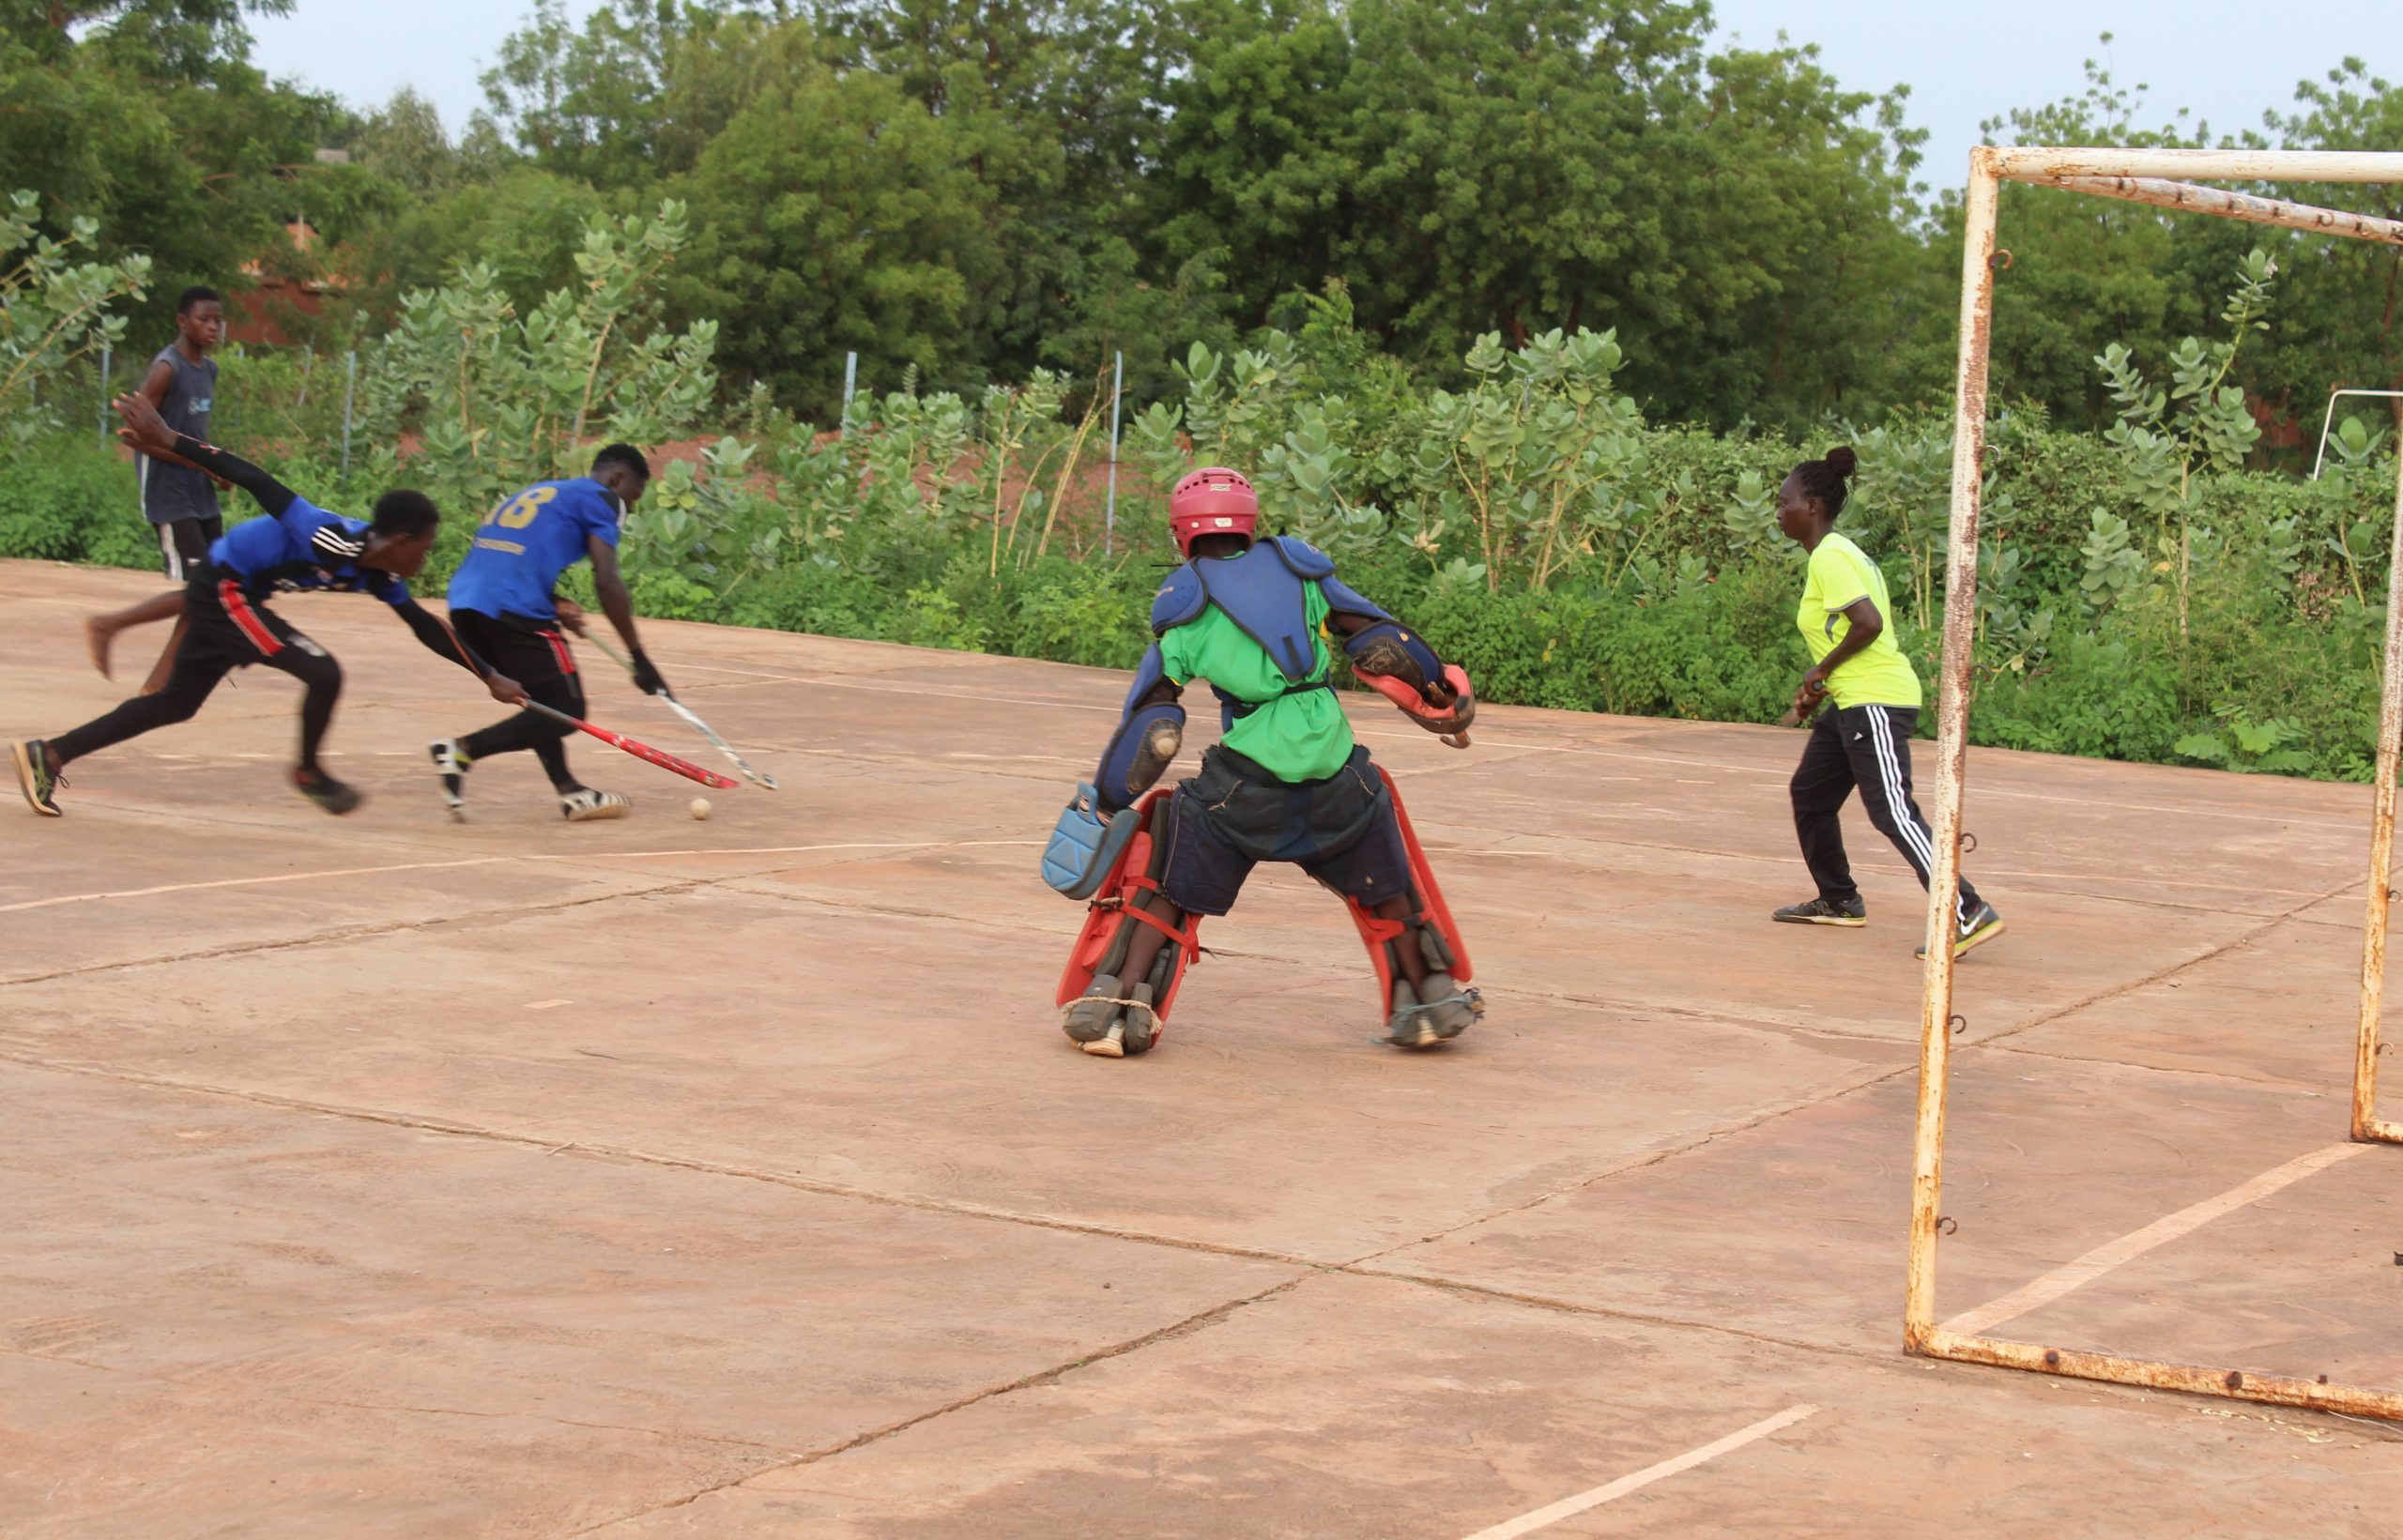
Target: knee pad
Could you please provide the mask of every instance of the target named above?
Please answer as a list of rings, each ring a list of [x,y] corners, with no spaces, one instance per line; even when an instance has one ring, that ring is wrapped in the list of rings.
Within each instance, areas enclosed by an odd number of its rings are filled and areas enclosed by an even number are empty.
[[[1127,807],[1157,782],[1180,750],[1186,712],[1179,704],[1164,703],[1139,707],[1129,712],[1105,750],[1097,785],[1110,804]]]

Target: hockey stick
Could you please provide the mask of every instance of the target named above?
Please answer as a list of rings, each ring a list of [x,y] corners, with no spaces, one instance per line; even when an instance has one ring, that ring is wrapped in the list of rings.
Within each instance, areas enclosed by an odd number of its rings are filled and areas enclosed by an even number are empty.
[[[735,749],[695,712],[668,694],[656,696],[676,712],[732,763],[744,777],[765,789],[776,790],[778,785],[772,775],[755,769]],[[634,669],[633,662],[598,633],[587,632],[585,636],[632,675]]]
[[[702,768],[637,740],[574,717],[529,699],[525,703],[526,709],[551,718],[598,739],[634,756],[689,779],[715,788],[727,789],[739,786],[737,781]]]
[[[1810,698],[1807,708],[1798,697],[1779,719],[1778,725],[1788,728],[1809,724],[1829,697],[1824,690]]]

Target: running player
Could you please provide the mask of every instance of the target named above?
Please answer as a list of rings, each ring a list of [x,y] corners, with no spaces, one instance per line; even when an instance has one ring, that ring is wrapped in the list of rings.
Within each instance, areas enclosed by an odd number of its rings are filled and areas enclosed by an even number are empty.
[[[614,443],[597,452],[588,477],[537,483],[507,500],[487,515],[448,590],[451,618],[467,646],[522,681],[528,696],[574,718],[584,715],[585,699],[573,654],[561,634],[561,626],[583,633],[583,612],[555,592],[560,575],[580,560],[590,559],[599,603],[631,652],[637,688],[662,695],[667,688],[640,645],[627,587],[616,560],[621,521],[646,490],[650,471],[640,450]],[[550,780],[565,819],[578,821],[621,817],[631,805],[621,794],[585,787],[570,771],[563,741],[572,728],[529,709],[465,737],[436,741],[428,747],[452,816],[465,818],[464,776],[476,761],[518,749],[533,752]]]
[[[1838,818],[1842,805],[1856,787],[1873,825],[1894,844],[1925,887],[1933,856],[1933,834],[1912,795],[1909,747],[1922,698],[1919,678],[1886,626],[1890,605],[1883,574],[1856,543],[1833,529],[1858,461],[1853,449],[1841,447],[1795,467],[1781,485],[1777,514],[1782,530],[1809,553],[1806,584],[1796,619],[1814,663],[1798,685],[1793,706],[1806,716],[1832,694],[1835,709],[1820,713],[1789,786],[1798,837],[1819,892],[1815,898],[1773,911],[1778,922],[1854,927],[1866,924],[1866,907],[1850,870]],[[1962,877],[1955,917],[1955,956],[2000,935],[2004,921]]]
[[[421,571],[434,543],[439,514],[430,499],[415,491],[389,490],[376,503],[372,523],[337,516],[312,505],[258,466],[194,438],[172,432],[145,397],[126,394],[115,402],[133,444],[146,451],[166,450],[250,493],[268,516],[247,520],[215,541],[190,572],[183,598],[187,628],[164,689],[129,700],[102,717],[63,735],[14,743],[11,751],[22,792],[37,813],[56,817],[64,768],[78,758],[161,726],[191,719],[229,671],[259,663],[292,675],[305,686],[298,762],[290,774],[295,790],[329,813],[345,815],[360,803],[360,793],[324,770],[318,755],[342,688],[342,669],[331,655],[267,605],[268,595],[280,590],[366,592],[392,606],[429,649],[480,676],[496,699],[522,705],[526,692],[476,659],[443,621],[414,602],[405,581]]]

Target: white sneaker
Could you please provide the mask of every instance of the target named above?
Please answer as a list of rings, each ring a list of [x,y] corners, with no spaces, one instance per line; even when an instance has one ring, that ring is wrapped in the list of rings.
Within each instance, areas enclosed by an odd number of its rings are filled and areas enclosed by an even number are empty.
[[[437,774],[446,806],[454,821],[465,821],[466,811],[463,791],[464,776],[473,763],[454,740],[442,740],[429,744],[429,754]]]
[[[628,799],[617,793],[584,787],[560,796],[560,807],[563,817],[569,821],[589,821],[619,818],[627,816],[631,806]]]

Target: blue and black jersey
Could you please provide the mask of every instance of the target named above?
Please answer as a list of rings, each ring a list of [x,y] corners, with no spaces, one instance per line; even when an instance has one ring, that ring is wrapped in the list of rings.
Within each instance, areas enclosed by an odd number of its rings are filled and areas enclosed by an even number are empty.
[[[174,450],[180,457],[251,494],[268,516],[244,521],[209,546],[207,570],[195,575],[192,602],[224,611],[264,656],[277,650],[261,640],[263,623],[248,609],[276,592],[329,591],[367,593],[390,605],[427,648],[483,678],[491,670],[461,643],[449,625],[415,602],[405,581],[390,572],[361,565],[372,537],[372,526],[318,509],[255,464],[186,435],[177,435]]]
[[[366,523],[326,511],[295,494],[280,513],[241,522],[209,547],[208,559],[222,577],[236,579],[245,596],[257,601],[274,592],[324,591],[369,593],[398,608],[411,602],[406,581],[381,570],[359,567],[358,560],[365,552],[371,527]]]
[[[534,484],[503,502],[485,517],[448,590],[450,607],[494,617],[516,616],[538,620],[555,619],[554,587],[560,574],[588,555],[589,539],[597,537],[613,548],[619,543],[624,508],[614,494],[594,480],[580,478]]]

